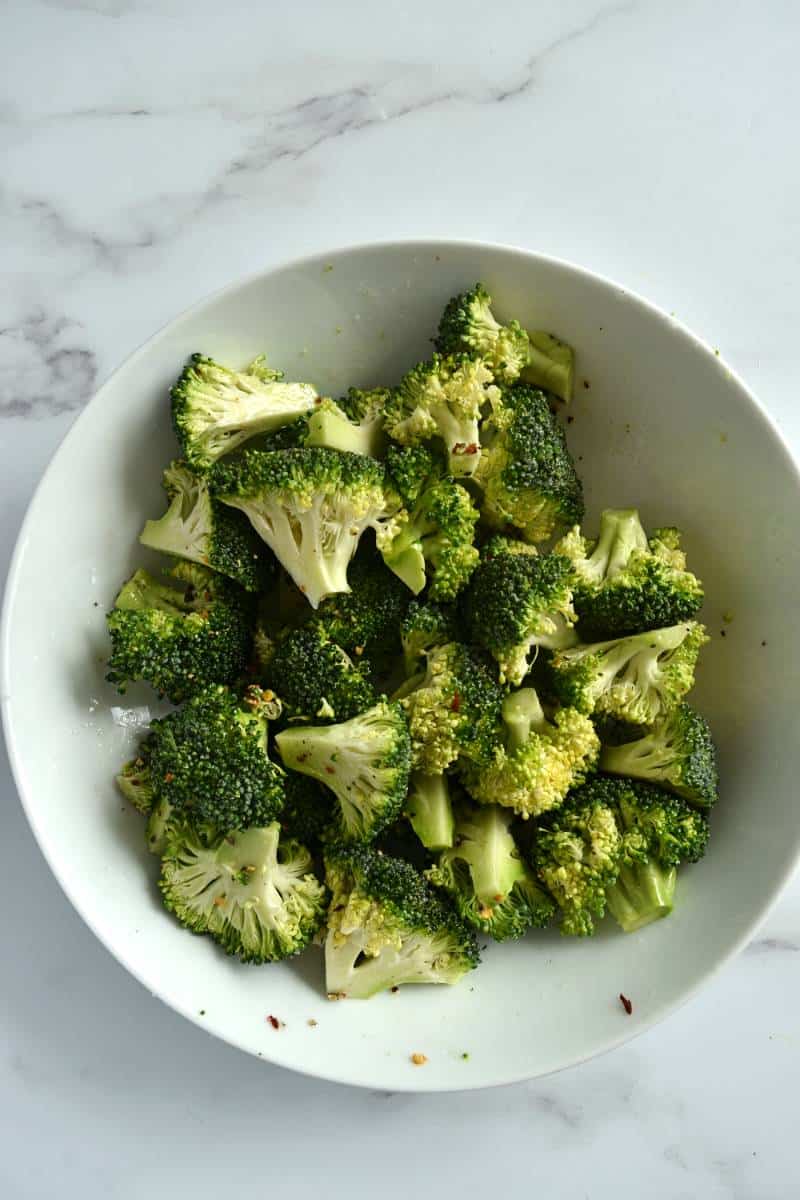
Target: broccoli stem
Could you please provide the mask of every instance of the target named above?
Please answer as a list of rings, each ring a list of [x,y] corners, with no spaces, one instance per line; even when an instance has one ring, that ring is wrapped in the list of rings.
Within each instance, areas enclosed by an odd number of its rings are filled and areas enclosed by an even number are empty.
[[[406,807],[407,816],[415,832],[424,846],[431,850],[440,850],[452,847],[454,835],[454,817],[447,779],[446,775],[429,775],[422,772],[414,772],[411,777]]]
[[[599,767],[605,772],[647,780],[661,781],[666,770],[674,763],[674,749],[665,743],[660,733],[656,732],[631,742],[616,746],[603,746]]]
[[[574,361],[574,352],[570,346],[547,332],[535,330],[528,331],[529,347],[529,357],[527,365],[521,370],[520,379],[549,391],[567,403],[571,400],[573,391]]]
[[[308,419],[308,432],[304,442],[306,446],[327,447],[333,449],[352,452],[373,457],[379,457],[383,446],[382,421],[378,419],[360,424],[356,424],[347,418],[345,414],[333,411],[329,408],[322,407],[315,410]]]
[[[523,748],[529,740],[532,732],[537,733],[547,732],[548,724],[536,691],[532,688],[522,688],[506,697],[501,710],[502,719],[507,731],[507,752],[512,754]]]
[[[598,582],[611,578],[626,567],[634,550],[647,550],[648,544],[637,510],[631,509],[624,510],[606,509],[601,515],[599,535],[597,544],[584,569],[585,573]]]
[[[677,876],[676,868],[665,869],[654,862],[636,864],[623,867],[615,883],[609,887],[606,893],[606,900],[609,911],[625,932],[633,932],[657,920],[669,915],[673,908]]]

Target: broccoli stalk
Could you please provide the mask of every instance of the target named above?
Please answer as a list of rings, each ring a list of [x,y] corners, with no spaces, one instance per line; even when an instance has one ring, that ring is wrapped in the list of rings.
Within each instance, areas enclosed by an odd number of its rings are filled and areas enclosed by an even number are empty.
[[[324,447],[366,455],[376,458],[380,457],[384,447],[383,422],[382,412],[374,413],[355,423],[331,398],[324,398],[316,404],[308,419],[308,432],[305,438],[305,446]]]
[[[718,777],[715,748],[707,721],[686,703],[682,703],[642,737],[618,746],[604,746],[600,760],[601,769],[612,774],[642,779],[665,787],[699,807],[710,808],[716,800],[718,791]]]
[[[642,928],[656,920],[668,916],[673,909],[677,880],[677,871],[675,867],[663,868],[657,861],[622,866],[616,881],[606,890],[606,903],[608,910],[623,930],[629,933]]]
[[[574,364],[574,352],[571,346],[545,331],[528,330],[529,354],[527,363],[520,372],[520,378],[525,382],[546,390],[567,403],[571,400],[573,392]]]
[[[419,771],[413,771],[410,778],[408,795],[405,802],[405,813],[423,846],[431,850],[439,850],[452,847],[454,834],[454,817],[447,775],[429,775]]]

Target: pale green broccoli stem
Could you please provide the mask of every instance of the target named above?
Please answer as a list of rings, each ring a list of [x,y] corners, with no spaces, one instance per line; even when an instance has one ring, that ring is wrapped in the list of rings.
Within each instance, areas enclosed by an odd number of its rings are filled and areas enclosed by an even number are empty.
[[[438,404],[431,407],[431,414],[448,451],[448,465],[449,473],[456,478],[472,476],[475,472],[480,459],[479,448],[479,432],[478,419],[464,416],[456,418],[446,404]]]
[[[149,609],[156,609],[162,612],[177,616],[184,615],[190,606],[183,602],[183,596],[179,591],[166,585],[159,584],[146,571],[139,569],[120,591],[115,601],[115,609],[133,611]]]
[[[581,574],[599,583],[606,579],[610,579],[626,567],[632,553],[636,550],[647,550],[648,545],[646,536],[641,524],[637,510],[621,510],[607,509],[601,514],[599,537],[594,550],[581,570]]]
[[[602,695],[615,680],[621,684],[629,684],[643,694],[658,683],[659,659],[662,654],[679,648],[686,636],[686,625],[679,625],[593,645],[585,648],[587,654],[597,656],[600,664],[598,672],[591,685],[591,695],[596,698]],[[583,647],[578,647],[574,662],[579,662],[582,656]],[[624,671],[619,681],[617,677]]]
[[[573,392],[574,368],[574,351],[570,346],[549,333],[542,331],[528,331],[529,347],[529,360],[519,376],[525,381],[549,391],[567,403],[571,400]]]
[[[677,877],[676,868],[664,869],[654,862],[643,864],[628,865],[622,868],[616,882],[607,889],[606,900],[609,911],[624,931],[630,933],[642,928],[656,920],[668,916],[673,908]]]
[[[415,832],[424,846],[431,850],[442,850],[453,846],[454,828],[454,818],[447,777],[443,775],[429,775],[422,772],[414,772],[411,777],[408,797],[406,803],[406,813]]]
[[[378,458],[381,454],[384,443],[381,417],[358,424],[352,422],[342,410],[332,400],[325,400],[313,410],[308,420],[308,432],[305,438],[305,445],[330,448],[343,451],[347,451]]]
[[[211,507],[207,486],[196,479],[186,468],[179,464],[172,464],[164,473],[164,482],[170,498],[168,509],[160,519],[147,521],[139,537],[141,543],[149,548],[207,565],[207,559],[202,549],[211,531],[210,519]]]
[[[601,770],[617,775],[630,776],[646,780],[651,776],[661,779],[664,771],[673,765],[676,757],[674,744],[665,741],[663,730],[659,729],[653,733],[631,742],[617,746],[603,746],[599,764]]]
[[[523,688],[507,696],[502,705],[502,719],[507,731],[507,753],[512,754],[522,749],[528,742],[532,733],[545,733],[548,728],[548,723],[537,694],[533,688]]]
[[[409,524],[392,544],[391,553],[383,556],[387,566],[411,591],[414,595],[418,595],[424,588],[427,582],[425,557],[422,549],[419,530],[413,525]]]

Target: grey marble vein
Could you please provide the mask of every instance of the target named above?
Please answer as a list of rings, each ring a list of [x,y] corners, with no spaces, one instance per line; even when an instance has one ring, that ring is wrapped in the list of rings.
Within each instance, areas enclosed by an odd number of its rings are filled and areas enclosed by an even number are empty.
[[[97,379],[97,365],[94,353],[81,344],[80,327],[68,318],[37,308],[27,312],[13,327],[0,329],[0,417],[46,417],[76,410],[83,406],[91,395]]]

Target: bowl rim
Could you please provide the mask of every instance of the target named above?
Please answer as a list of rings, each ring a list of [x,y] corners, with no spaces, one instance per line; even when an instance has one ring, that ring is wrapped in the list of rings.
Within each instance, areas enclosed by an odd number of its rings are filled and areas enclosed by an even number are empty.
[[[325,265],[358,253],[403,249],[409,253],[451,249],[499,252],[544,264],[588,282],[611,289],[651,317],[671,328],[717,365],[742,392],[783,455],[800,494],[800,465],[775,421],[741,377],[711,345],[674,316],[633,290],[602,274],[565,259],[512,243],[431,235],[425,237],[407,236],[352,243],[281,259],[211,291],[163,323],[104,377],[50,456],[30,498],[11,555],[0,614],[0,716],[12,777],[21,806],[42,856],[70,904],[105,949],[150,994],[208,1034],[259,1060],[313,1079],[371,1089],[378,1086],[373,1078],[342,1078],[334,1072],[301,1067],[265,1051],[256,1056],[249,1046],[229,1035],[210,1028],[192,1011],[170,998],[131,964],[123,946],[109,944],[98,930],[90,912],[84,910],[60,872],[46,829],[39,823],[18,750],[13,727],[8,649],[11,639],[11,616],[33,513],[51,468],[89,419],[112,379],[122,370],[130,368],[160,340],[204,308],[264,278],[287,270]],[[410,1077],[408,1083],[392,1083],[392,1091],[411,1093],[454,1093],[506,1086],[536,1078],[544,1078],[603,1055],[643,1035],[689,1002],[748,944],[768,916],[798,867],[800,844],[794,858],[774,881],[770,898],[752,918],[737,939],[714,958],[692,986],[674,998],[652,1008],[635,1026],[601,1042],[595,1049],[572,1056],[557,1067],[532,1075],[525,1071],[487,1082],[425,1085],[420,1073]]]

